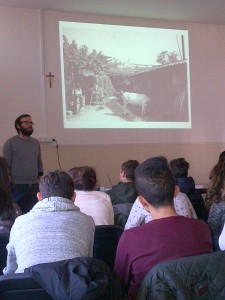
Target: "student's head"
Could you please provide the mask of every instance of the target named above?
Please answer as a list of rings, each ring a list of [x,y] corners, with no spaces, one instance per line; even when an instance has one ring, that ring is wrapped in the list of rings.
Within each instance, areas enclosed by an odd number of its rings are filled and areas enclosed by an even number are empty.
[[[154,157],[146,160],[137,167],[135,171],[135,182],[137,190],[140,196],[141,196],[152,206],[156,209],[160,207],[173,205],[173,199],[175,191],[175,180],[168,163],[167,158],[160,156]]]
[[[22,114],[24,115],[20,115],[15,121],[15,128],[18,134],[21,133],[25,136],[30,136],[33,132],[33,125],[34,125],[32,121],[31,116],[28,114]]]
[[[135,178],[134,173],[136,168],[139,164],[140,163],[136,160],[129,160],[125,162],[121,165],[120,176],[121,181],[123,179],[121,178],[126,178],[126,179],[131,181],[134,182]]]
[[[183,177],[187,177],[188,175],[189,163],[183,158],[178,158],[170,161],[170,165],[171,169],[172,172],[175,177],[176,178]]]
[[[67,173],[63,171],[59,170],[55,170],[47,173],[40,179],[39,189],[42,197],[42,199],[52,197],[61,197],[66,198],[71,200],[74,194],[74,184],[72,179],[70,175]]]
[[[81,167],[75,167],[69,170],[69,173],[74,183],[75,190],[89,191],[93,191],[95,187],[97,182],[96,173],[94,168],[89,166],[83,166]]]
[[[7,188],[10,186],[10,178],[8,166],[6,160],[2,157],[0,157],[0,185],[1,185]]]
[[[220,158],[217,163],[212,169],[210,173],[210,185],[205,198],[206,202],[206,205],[208,208],[214,203],[224,202],[225,200],[225,158]]]

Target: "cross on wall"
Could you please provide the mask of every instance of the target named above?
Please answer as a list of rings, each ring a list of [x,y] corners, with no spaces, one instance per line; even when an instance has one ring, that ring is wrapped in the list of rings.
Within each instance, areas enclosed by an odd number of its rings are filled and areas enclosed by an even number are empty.
[[[48,75],[45,76],[48,78],[49,78],[49,85],[51,89],[52,86],[52,78],[54,78],[54,76],[50,71]]]

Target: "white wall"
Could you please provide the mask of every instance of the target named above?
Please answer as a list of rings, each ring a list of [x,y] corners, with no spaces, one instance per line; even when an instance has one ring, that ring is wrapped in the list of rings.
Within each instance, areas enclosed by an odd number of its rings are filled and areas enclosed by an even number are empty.
[[[66,169],[78,165],[91,164],[97,169],[101,184],[108,184],[107,173],[113,182],[117,182],[120,164],[127,159],[137,159],[141,161],[153,155],[165,155],[170,159],[184,156],[191,164],[190,174],[199,182],[208,182],[209,171],[217,159],[219,154],[225,148],[225,136],[224,132],[225,124],[224,112],[225,94],[224,76],[225,64],[224,46],[225,36],[225,26],[192,24],[178,24],[185,29],[189,29],[190,39],[192,103],[193,130],[184,132],[179,130],[169,131],[148,131],[144,143],[141,134],[136,133],[132,136],[134,145],[129,145],[120,141],[119,145],[88,146],[89,141],[86,132],[74,131],[61,131],[62,122],[59,110],[61,103],[59,52],[57,25],[58,18],[63,16],[63,20],[71,19],[81,21],[97,21],[96,17],[48,12],[44,13],[44,60],[42,56],[42,12],[38,10],[0,7],[0,118],[1,122],[0,149],[7,138],[16,134],[13,123],[16,117],[23,113],[30,113],[35,123],[34,137],[52,136],[59,141],[59,157],[62,169]],[[43,158],[45,171],[58,168],[58,160],[56,147],[42,147]],[[138,25],[143,26],[147,24],[158,26],[162,25],[162,22],[146,20],[134,20]],[[55,76],[52,89],[50,89],[45,74],[52,70]],[[98,20],[117,22],[115,21],[126,22],[120,19],[99,17]],[[108,140],[113,144],[117,137],[118,129]],[[163,23],[175,29],[176,23]],[[95,133],[95,139],[101,138],[101,133]],[[126,19],[128,23],[133,25],[134,19]]]
[[[32,115],[35,123],[35,133],[40,136],[45,134],[46,129],[45,120],[45,109],[43,93],[44,89],[42,81],[43,77],[42,72],[42,66],[43,62],[42,55],[42,16],[40,10],[23,9],[0,7],[0,95],[0,101],[1,105],[0,112],[1,125],[0,146],[10,136],[16,134],[14,127],[14,121],[19,114],[27,113]]]

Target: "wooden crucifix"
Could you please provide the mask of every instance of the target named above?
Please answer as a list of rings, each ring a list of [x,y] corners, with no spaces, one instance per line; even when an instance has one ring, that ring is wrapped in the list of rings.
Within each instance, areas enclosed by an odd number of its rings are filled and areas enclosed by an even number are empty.
[[[49,83],[50,89],[52,86],[52,81],[51,81],[53,77],[54,79],[54,76],[50,71],[48,75],[45,76],[48,78],[49,78]]]

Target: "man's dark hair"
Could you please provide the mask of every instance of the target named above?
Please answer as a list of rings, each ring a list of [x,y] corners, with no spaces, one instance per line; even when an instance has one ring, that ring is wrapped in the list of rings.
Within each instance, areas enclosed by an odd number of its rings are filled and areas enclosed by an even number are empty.
[[[140,163],[136,160],[129,160],[125,162],[121,165],[121,172],[122,170],[125,174],[126,178],[134,182],[135,178],[134,173],[136,168],[139,164]]]
[[[27,117],[32,117],[28,114],[22,114],[24,115],[20,115],[15,121],[15,124],[14,125],[17,132],[18,133],[21,131],[17,128],[18,127],[16,126],[21,124],[21,119]]]
[[[72,179],[70,175],[67,173],[63,171],[59,170],[55,170],[47,173],[40,179],[39,189],[43,199],[45,198],[54,197],[61,197],[69,199],[71,199],[74,191],[74,184]]]
[[[135,184],[139,195],[143,197],[150,204],[154,207],[157,208],[164,206],[173,205],[173,200],[175,189],[175,180],[170,168],[168,162],[166,158],[162,156],[157,156],[159,157],[154,157],[146,160],[137,167],[135,171]]]
[[[190,164],[183,158],[177,158],[179,159],[175,159],[171,160],[170,164],[171,170],[175,178],[183,177],[187,177],[188,175],[188,171]]]
[[[89,191],[93,191],[96,185],[97,180],[96,175],[95,169],[93,167],[87,166],[83,166],[81,167],[75,167],[69,170],[69,172],[68,172],[72,178],[74,183],[75,189],[76,190]]]

